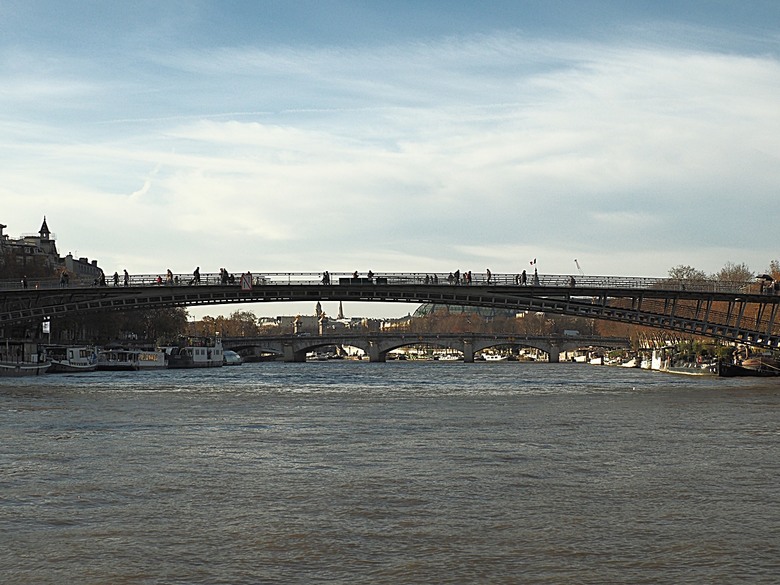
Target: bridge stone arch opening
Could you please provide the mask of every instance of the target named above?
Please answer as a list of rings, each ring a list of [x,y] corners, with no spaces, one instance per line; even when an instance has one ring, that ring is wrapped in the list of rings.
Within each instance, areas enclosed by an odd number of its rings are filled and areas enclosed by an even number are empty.
[[[562,352],[587,347],[629,347],[630,341],[624,338],[608,338],[589,336],[574,338],[567,336],[533,336],[461,334],[352,334],[341,335],[305,336],[280,336],[249,338],[222,338],[225,348],[241,352],[247,350],[258,351],[282,357],[285,362],[304,362],[307,354],[321,348],[347,345],[361,349],[371,362],[385,362],[390,352],[401,348],[422,345],[460,351],[466,363],[472,362],[478,352],[497,346],[507,346],[533,348],[546,353],[550,362],[557,363]]]

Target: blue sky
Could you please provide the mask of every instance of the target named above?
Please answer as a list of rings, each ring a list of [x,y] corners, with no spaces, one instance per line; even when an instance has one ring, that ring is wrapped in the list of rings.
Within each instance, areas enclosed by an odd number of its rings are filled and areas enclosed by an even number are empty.
[[[575,257],[586,274],[661,276],[680,263],[713,273],[731,261],[761,272],[778,256],[778,190],[780,179],[780,3],[708,1],[368,2],[92,2],[0,0],[0,221],[12,237],[37,231],[45,214],[62,252],[96,258],[108,273],[126,268],[132,273],[215,271],[224,266],[231,271],[472,271],[519,272],[535,257],[541,273],[576,274]],[[406,314],[410,306],[344,308],[353,314]],[[291,313],[287,307],[252,307],[257,314]]]

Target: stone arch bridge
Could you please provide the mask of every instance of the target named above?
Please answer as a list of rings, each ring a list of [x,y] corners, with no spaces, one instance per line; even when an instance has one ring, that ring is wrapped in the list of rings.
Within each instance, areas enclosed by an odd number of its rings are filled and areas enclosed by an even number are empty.
[[[563,335],[529,336],[513,334],[429,334],[407,333],[348,333],[328,335],[294,335],[223,338],[223,347],[245,354],[249,352],[255,355],[266,353],[281,356],[285,362],[304,362],[306,354],[319,348],[331,346],[350,346],[362,349],[372,362],[385,362],[389,351],[403,347],[417,345],[426,345],[457,350],[463,353],[465,362],[473,362],[475,354],[489,348],[505,345],[538,349],[548,354],[550,362],[557,363],[561,352],[591,347],[606,348],[630,348],[630,340],[626,338]]]

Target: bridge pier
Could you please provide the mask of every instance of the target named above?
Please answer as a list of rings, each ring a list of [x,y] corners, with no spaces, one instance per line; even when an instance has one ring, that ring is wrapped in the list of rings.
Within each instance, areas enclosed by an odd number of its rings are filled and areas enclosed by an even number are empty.
[[[379,346],[376,341],[369,340],[368,345],[368,353],[370,362],[386,362],[386,352],[381,352]]]
[[[555,344],[550,344],[550,348],[548,354],[548,363],[560,363],[560,354],[561,350],[559,346]]]
[[[463,349],[464,363],[474,363],[474,355],[473,342],[470,340],[463,340]]]
[[[283,362],[305,362],[306,357],[305,352],[296,352],[292,344],[286,343],[282,346],[283,352]]]

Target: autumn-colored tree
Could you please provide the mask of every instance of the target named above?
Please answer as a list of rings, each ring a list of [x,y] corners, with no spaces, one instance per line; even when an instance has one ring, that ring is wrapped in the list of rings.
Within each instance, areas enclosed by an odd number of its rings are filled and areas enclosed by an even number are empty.
[[[699,270],[687,265],[679,265],[670,269],[667,276],[671,279],[680,281],[703,282],[709,279],[708,275],[703,271]]]
[[[729,261],[719,272],[714,275],[714,279],[723,282],[732,282],[737,283],[750,281],[754,278],[754,274],[745,263],[735,264]]]
[[[221,332],[221,329],[216,318],[206,315],[199,321],[195,321],[189,324],[189,334],[193,336],[204,337],[211,337],[215,336],[217,332]]]
[[[780,260],[775,259],[771,261],[768,270],[766,272],[776,280],[780,280]]]
[[[547,335],[552,333],[554,328],[553,322],[543,313],[529,312],[519,319],[518,333],[528,335]]]
[[[257,318],[253,312],[247,311],[234,311],[229,317],[226,322],[227,330],[223,332],[223,335],[234,337],[236,336],[245,337],[256,336],[259,330]]]

